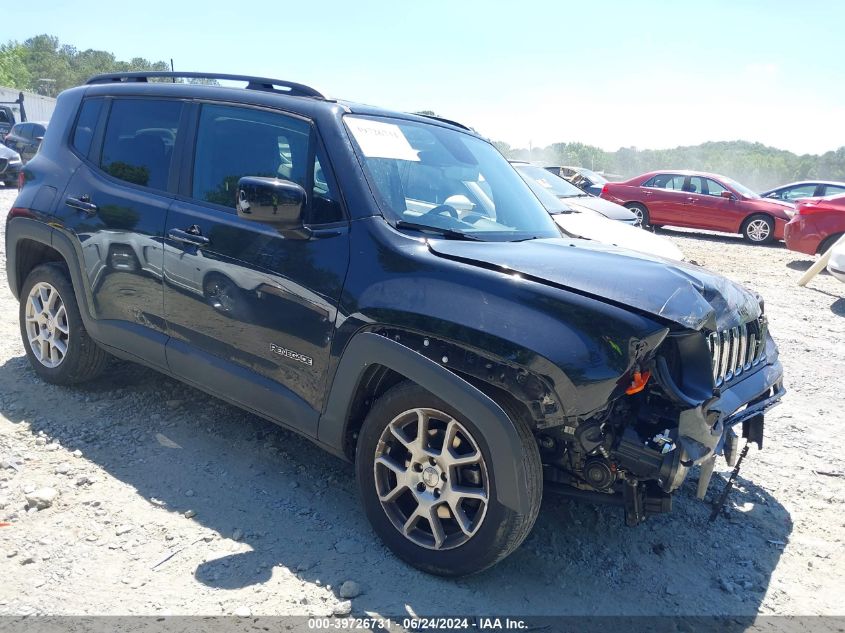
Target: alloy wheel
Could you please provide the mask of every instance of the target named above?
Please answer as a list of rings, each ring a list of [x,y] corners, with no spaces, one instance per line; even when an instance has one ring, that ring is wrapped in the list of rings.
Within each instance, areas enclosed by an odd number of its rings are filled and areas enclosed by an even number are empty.
[[[28,342],[36,359],[44,366],[50,368],[58,367],[66,357],[69,340],[69,326],[66,308],[56,288],[46,282],[39,282],[33,286],[27,298],[25,314],[25,326]]]
[[[381,506],[395,528],[409,540],[425,548],[437,550],[451,549],[464,544],[477,533],[483,522],[487,511],[490,485],[486,465],[480,448],[467,429],[450,415],[434,409],[416,408],[401,413],[386,426],[377,445],[374,464],[375,486]]]
[[[760,242],[764,241],[768,238],[771,231],[769,224],[765,219],[756,219],[749,222],[746,231],[748,238],[755,242]]]

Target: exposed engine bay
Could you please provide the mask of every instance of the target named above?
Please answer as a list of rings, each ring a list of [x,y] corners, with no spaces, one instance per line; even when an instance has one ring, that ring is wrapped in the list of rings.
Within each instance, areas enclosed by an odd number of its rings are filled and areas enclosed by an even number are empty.
[[[749,381],[743,389],[741,379],[766,369],[767,330],[765,316],[754,321],[731,328],[724,333],[684,332],[670,335],[648,362],[634,371],[630,387],[604,411],[575,425],[567,425],[545,430],[538,438],[548,487],[558,492],[591,501],[623,505],[627,525],[637,525],[649,515],[671,511],[671,494],[680,487],[693,467],[699,466],[698,499],[705,499],[717,458],[722,455],[730,467],[737,467],[740,459],[742,439],[763,449],[764,412],[778,404],[784,392],[780,381],[747,399],[745,393],[761,381]],[[701,374],[701,366],[712,369],[712,374]]]

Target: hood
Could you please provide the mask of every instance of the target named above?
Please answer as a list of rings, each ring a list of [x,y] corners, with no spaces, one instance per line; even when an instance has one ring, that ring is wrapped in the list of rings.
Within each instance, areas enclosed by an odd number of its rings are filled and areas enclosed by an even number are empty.
[[[764,198],[766,197],[756,200],[762,200],[763,202],[770,203],[779,207],[790,209],[795,209],[795,203],[779,199],[771,198]]]
[[[595,212],[586,211],[575,213],[557,213],[552,216],[555,221],[568,235],[639,252],[671,260],[683,260],[684,256],[680,249],[669,239],[620,221],[611,220]]]
[[[541,239],[524,242],[471,242],[429,239],[427,244],[431,252],[438,256],[509,273],[518,273],[533,281],[568,290],[609,303],[638,310],[695,330],[719,330],[735,326],[758,317],[761,312],[758,298],[743,287],[721,276],[694,265],[674,262],[608,245],[576,239]]]
[[[605,199],[592,196],[583,196],[581,197],[564,197],[560,199],[567,205],[577,210],[585,209],[595,211],[612,220],[618,220],[632,222],[637,218],[629,209]]]

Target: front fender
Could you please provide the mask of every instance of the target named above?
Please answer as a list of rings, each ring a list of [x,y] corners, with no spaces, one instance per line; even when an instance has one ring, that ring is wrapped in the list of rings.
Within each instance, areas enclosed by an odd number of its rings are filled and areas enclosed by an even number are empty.
[[[354,336],[345,349],[335,374],[325,409],[318,424],[318,439],[320,443],[336,450],[342,449],[353,400],[361,378],[369,366],[376,365],[385,366],[421,386],[466,415],[483,433],[496,468],[496,487],[498,500],[504,505],[522,514],[529,513],[528,477],[525,465],[515,454],[513,449],[521,443],[516,429],[506,413],[495,401],[468,382],[435,362],[395,341],[374,333],[364,332]]]

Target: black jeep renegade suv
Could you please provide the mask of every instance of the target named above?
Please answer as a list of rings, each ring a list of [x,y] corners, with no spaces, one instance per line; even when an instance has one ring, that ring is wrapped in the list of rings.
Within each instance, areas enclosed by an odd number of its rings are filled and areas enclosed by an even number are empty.
[[[429,572],[456,576],[484,569],[509,554],[526,538],[537,516],[544,487],[623,506],[629,525],[670,507],[670,498],[693,465],[700,465],[699,493],[703,498],[717,454],[735,464],[742,436],[762,446],[763,413],[782,397],[782,370],[758,295],[704,269],[564,237],[525,183],[491,144],[460,124],[329,99],[307,86],[269,79],[222,75],[200,76],[246,82],[246,89],[156,81],[168,73],[102,75],[62,94],[40,152],[24,169],[25,183],[7,219],[7,270],[11,289],[20,299],[20,328],[30,363],[44,380],[62,385],[91,379],[104,369],[109,355],[140,362],[301,433],[328,450],[355,462],[363,507],[377,533],[398,556]]]

